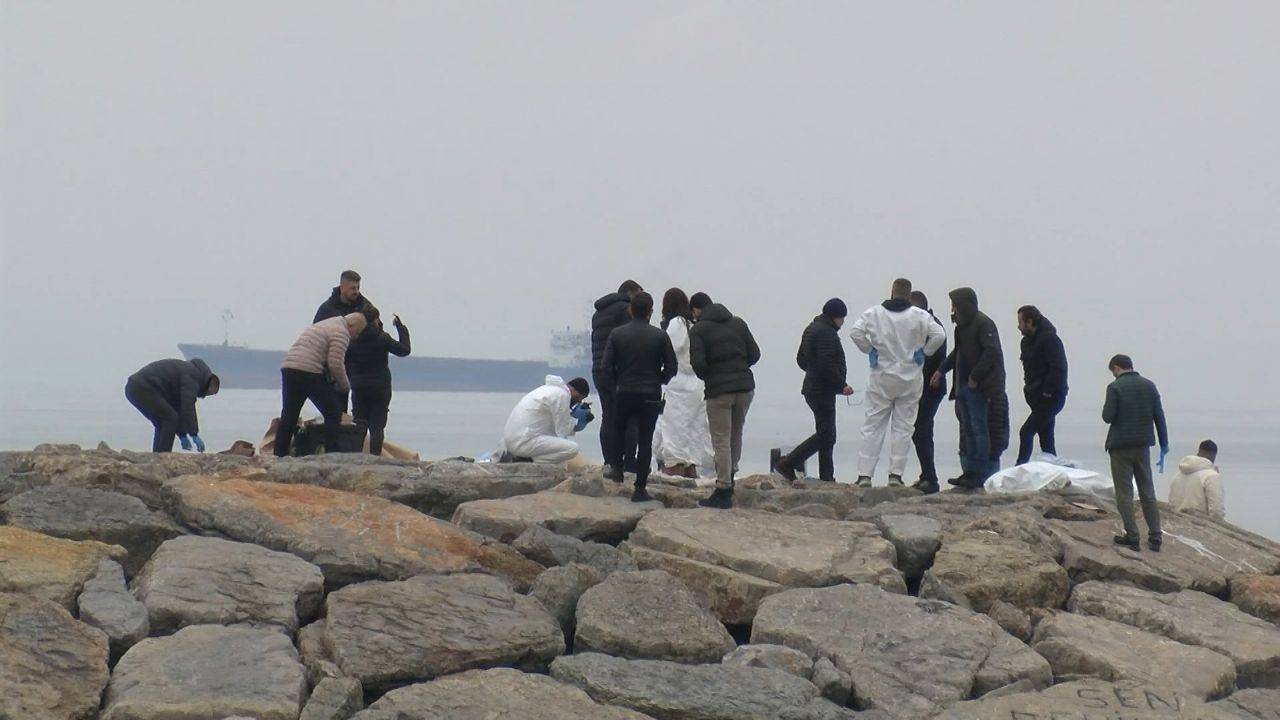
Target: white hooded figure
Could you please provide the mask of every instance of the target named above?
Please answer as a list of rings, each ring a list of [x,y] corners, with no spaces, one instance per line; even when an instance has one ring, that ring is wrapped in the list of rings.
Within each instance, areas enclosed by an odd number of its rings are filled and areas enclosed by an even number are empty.
[[[528,458],[538,464],[564,464],[579,453],[579,445],[568,438],[574,435],[576,422],[571,412],[574,401],[571,389],[560,376],[547,374],[544,385],[526,394],[513,409],[505,425],[500,451],[504,450],[517,458]]]
[[[852,324],[851,339],[862,352],[870,355],[873,362],[866,394],[866,410],[859,456],[859,483],[865,486],[874,475],[886,434],[890,434],[890,483],[899,484],[906,467],[919,406],[923,379],[923,357],[935,353],[946,340],[945,330],[927,311],[914,307],[909,300],[911,288],[904,280],[894,283],[893,298],[867,310]]]
[[[664,388],[665,407],[659,418],[654,437],[654,453],[664,466],[691,465],[706,469],[715,466],[705,402],[705,385],[694,373],[690,359],[689,319],[677,315],[668,323],[667,332],[678,360],[678,373]]]
[[[1197,512],[1222,521],[1225,517],[1224,489],[1221,475],[1213,460],[1199,455],[1186,456],[1178,465],[1178,474],[1170,481],[1169,504],[1178,512]]]

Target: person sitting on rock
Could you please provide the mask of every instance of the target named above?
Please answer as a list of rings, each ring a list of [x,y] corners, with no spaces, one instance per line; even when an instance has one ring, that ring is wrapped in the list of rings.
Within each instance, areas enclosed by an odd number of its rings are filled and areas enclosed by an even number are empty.
[[[569,438],[582,429],[593,419],[588,405],[583,402],[590,393],[590,386],[584,378],[575,378],[567,383],[559,376],[547,374],[544,385],[525,395],[513,409],[506,423],[499,452],[504,459],[542,464],[565,464],[579,454],[579,445]]]
[[[183,450],[191,450],[193,444],[199,452],[205,452],[205,446],[199,435],[199,425],[195,406],[198,399],[218,394],[221,382],[202,359],[187,361],[176,359],[166,359],[150,363],[129,377],[125,389],[125,396],[154,426],[152,451],[158,453],[172,452],[176,436],[180,439]]]
[[[1205,440],[1199,445],[1197,454],[1185,457],[1179,464],[1178,473],[1171,482],[1169,497],[1169,504],[1176,510],[1182,512],[1198,512],[1219,520],[1225,519],[1224,489],[1219,469],[1216,466],[1218,446],[1213,440]]]

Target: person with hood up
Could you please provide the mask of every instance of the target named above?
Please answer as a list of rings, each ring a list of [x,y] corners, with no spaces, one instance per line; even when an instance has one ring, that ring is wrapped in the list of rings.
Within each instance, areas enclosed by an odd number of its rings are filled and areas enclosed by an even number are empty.
[[[892,283],[890,299],[865,311],[853,324],[850,338],[861,351],[868,354],[871,371],[866,397],[866,409],[859,455],[858,486],[870,488],[887,433],[890,445],[889,486],[901,488],[921,398],[920,388],[923,382],[923,367],[927,356],[936,352],[946,340],[945,330],[927,313],[910,303],[912,286],[909,280],[900,278]]]
[[[665,404],[654,434],[654,454],[668,474],[696,478],[699,467],[710,469],[713,465],[713,453],[706,411],[705,386],[693,371],[690,360],[690,330],[693,324],[689,299],[681,288],[671,288],[664,294],[661,327],[666,331],[676,354],[678,369],[676,376],[666,385],[663,396]]]
[[[1136,485],[1148,531],[1149,549],[1154,552],[1161,551],[1162,535],[1158,503],[1154,486],[1150,450],[1158,440],[1160,451],[1159,468],[1162,473],[1169,449],[1168,430],[1160,394],[1155,384],[1135,371],[1132,359],[1125,355],[1116,355],[1110,360],[1109,369],[1115,379],[1107,388],[1102,418],[1110,426],[1105,445],[1110,457],[1117,509],[1123,522],[1124,534],[1113,536],[1114,543],[1140,552],[1140,539],[1133,501],[1134,489]]]
[[[313,319],[313,324],[334,317],[343,317],[350,314],[363,311],[368,303],[367,299],[360,293],[361,277],[355,270],[346,270],[341,273],[339,286],[333,288],[331,296],[319,306]]]
[[[575,378],[567,383],[559,376],[547,374],[544,385],[526,394],[511,412],[504,428],[500,453],[508,453],[516,459],[542,464],[564,464],[579,454],[579,444],[569,439],[590,422],[590,415],[582,403],[590,393],[590,387],[584,378]]]
[[[1064,408],[1068,392],[1068,366],[1064,346],[1053,323],[1034,306],[1028,305],[1018,309],[1018,326],[1021,333],[1021,360],[1024,371],[1024,396],[1031,413],[1020,429],[1020,441],[1017,465],[1026,464],[1031,458],[1035,437],[1039,435],[1041,451],[1056,456],[1055,429],[1057,416]]]
[[[939,479],[936,471],[934,432],[936,414],[947,393],[945,379],[938,388],[931,385],[930,380],[947,356],[947,344],[945,340],[936,352],[927,355],[923,366],[921,399],[912,439],[921,469],[921,475],[913,487],[926,495],[939,492]],[[911,301],[914,306],[929,313],[934,322],[945,332],[945,328],[930,308],[927,296],[923,292],[912,290]]]
[[[956,401],[956,412],[960,425],[960,456],[963,475],[948,482],[961,488],[975,489],[983,487],[987,479],[999,469],[999,458],[1008,446],[1009,436],[1008,407],[1005,366],[997,326],[987,315],[979,310],[977,294],[972,288],[963,287],[951,291],[952,319],[956,325],[953,350],[930,381],[933,386],[940,387],[945,375],[954,371],[953,396]]]
[[[282,385],[282,408],[275,439],[274,454],[278,457],[288,457],[302,407],[308,399],[319,409],[324,420],[324,445],[326,453],[338,452],[340,426],[343,413],[343,398],[351,386],[346,372],[345,357],[351,341],[362,333],[368,324],[364,313],[352,313],[342,317],[330,318],[313,324],[303,331],[287,352],[281,367]]]
[[[152,451],[158,453],[172,452],[175,437],[180,438],[183,450],[191,450],[193,445],[202,454],[206,448],[200,437],[196,405],[198,399],[218,394],[220,381],[203,360],[198,358],[190,361],[175,359],[159,360],[146,365],[128,378],[125,389],[125,397],[154,427]]]
[[[755,382],[751,368],[760,360],[760,350],[746,322],[735,316],[722,304],[714,303],[704,294],[707,304],[699,303],[698,320],[690,331],[690,361],[695,373],[705,384],[708,422],[713,444],[716,473],[716,485],[712,495],[699,502],[700,506],[725,509],[732,506],[734,481],[742,451],[742,438],[747,414],[754,396]]]
[[[816,453],[819,460],[819,480],[829,482],[835,481],[833,454],[836,437],[836,396],[851,396],[854,390],[846,381],[847,368],[845,355],[838,333],[848,313],[846,304],[840,298],[832,298],[825,303],[820,314],[804,329],[796,360],[804,375],[802,393],[815,418],[815,433],[778,461],[774,470],[785,478],[794,482],[798,480],[794,469]]]
[[[388,359],[390,353],[400,357],[408,356],[411,351],[409,331],[396,314],[393,321],[399,339],[394,339],[385,331],[378,309],[367,303],[364,312],[369,325],[351,343],[346,355],[346,371],[351,384],[352,414],[355,420],[366,424],[369,435],[369,454],[381,456],[392,393],[392,380]]]
[[[1199,513],[1218,520],[1225,520],[1224,488],[1220,472],[1216,464],[1218,446],[1213,440],[1205,440],[1199,445],[1197,454],[1185,457],[1180,461],[1177,474],[1171,482],[1168,502],[1176,511]]]
[[[600,403],[601,417],[600,442],[602,454],[606,462],[614,455],[612,446],[613,438],[612,432],[615,404],[614,391],[603,374],[603,359],[607,340],[612,331],[630,321],[630,300],[643,289],[637,281],[627,280],[621,284],[616,293],[611,293],[600,298],[594,304],[595,311],[591,319],[592,367],[592,377]],[[624,435],[622,453],[624,467],[634,466],[636,453],[635,429],[631,426]]]

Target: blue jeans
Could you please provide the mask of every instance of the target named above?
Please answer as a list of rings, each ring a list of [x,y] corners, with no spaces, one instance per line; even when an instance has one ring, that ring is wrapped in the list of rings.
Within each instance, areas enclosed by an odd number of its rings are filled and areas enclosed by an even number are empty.
[[[989,400],[979,391],[963,385],[957,391],[957,415],[960,422],[960,456],[962,469],[966,475],[977,477],[984,480],[999,470],[998,461],[992,460],[989,420]]]

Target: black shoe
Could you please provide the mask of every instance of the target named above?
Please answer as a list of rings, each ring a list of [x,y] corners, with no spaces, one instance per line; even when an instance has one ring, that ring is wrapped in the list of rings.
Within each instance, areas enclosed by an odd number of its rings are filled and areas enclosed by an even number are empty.
[[[963,474],[957,477],[948,479],[947,481],[950,485],[963,488],[968,486],[968,476]]]
[[[781,476],[788,481],[795,482],[797,479],[796,473],[787,465],[785,458],[778,461],[775,467],[774,472]]]
[[[925,495],[935,494],[939,492],[940,488],[938,482],[935,480],[928,480],[922,478],[911,486]]]
[[[631,501],[636,503],[653,501],[655,499],[647,493],[646,489],[643,485],[635,488],[631,497]]]
[[[1162,545],[1162,538],[1156,537],[1158,538],[1150,538],[1148,541],[1148,546],[1150,551],[1155,552],[1160,552]]]
[[[613,466],[605,466],[603,473],[603,477],[608,480],[618,483],[622,483],[624,478],[621,470]]]
[[[698,502],[699,506],[704,507],[718,509],[728,509],[732,507],[733,501],[733,489],[716,488],[710,496]]]
[[[1125,547],[1135,552],[1140,552],[1141,548],[1140,541],[1136,538],[1131,538],[1126,535],[1114,535],[1113,540],[1114,544]]]

